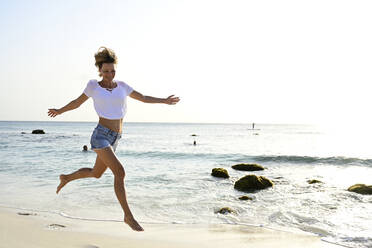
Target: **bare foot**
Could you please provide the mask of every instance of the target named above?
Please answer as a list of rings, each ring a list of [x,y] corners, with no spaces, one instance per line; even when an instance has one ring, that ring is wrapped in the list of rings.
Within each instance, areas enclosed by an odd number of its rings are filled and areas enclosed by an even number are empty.
[[[67,180],[67,176],[62,174],[60,176],[60,183],[58,187],[57,186],[57,190],[56,193],[58,194],[61,189],[70,181]]]
[[[138,231],[144,231],[144,230],[139,224],[133,217],[125,217],[124,220],[124,222],[128,224],[133,230]]]

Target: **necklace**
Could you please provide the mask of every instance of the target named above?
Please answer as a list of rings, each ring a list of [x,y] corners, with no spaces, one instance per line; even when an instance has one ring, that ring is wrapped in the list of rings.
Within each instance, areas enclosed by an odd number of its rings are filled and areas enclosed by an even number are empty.
[[[102,84],[102,80],[100,83],[99,81],[99,85],[103,88],[110,92],[111,94],[112,92],[112,90],[118,86],[114,84],[113,83],[113,87],[105,87],[100,84]]]

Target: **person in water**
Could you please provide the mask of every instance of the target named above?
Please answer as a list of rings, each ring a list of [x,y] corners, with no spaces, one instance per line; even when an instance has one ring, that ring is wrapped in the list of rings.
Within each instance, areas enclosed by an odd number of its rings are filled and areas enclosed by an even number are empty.
[[[88,151],[88,148],[85,144],[83,147],[83,151],[85,152]]]
[[[172,95],[166,98],[158,98],[149,96],[145,96],[135,90],[124,82],[118,80],[114,80],[116,69],[117,58],[114,51],[105,47],[101,47],[95,55],[95,64],[98,69],[101,80],[90,80],[83,92],[80,96],[63,107],[59,109],[52,108],[48,110],[48,116],[54,117],[68,111],[76,109],[82,105],[91,96],[94,103],[94,107],[99,117],[98,123],[91,136],[91,149],[95,151],[97,155],[95,163],[93,168],[82,168],[70,174],[63,174],[59,175],[60,183],[57,188],[56,194],[68,183],[74,180],[89,177],[100,178],[107,168],[110,168],[114,175],[114,187],[116,196],[124,212],[124,222],[128,224],[133,230],[140,231],[144,230],[135,219],[128,205],[124,183],[125,171],[115,152],[118,142],[122,135],[123,119],[126,113],[126,102],[127,96],[139,101],[146,103],[161,103],[171,105],[178,103],[180,99]]]

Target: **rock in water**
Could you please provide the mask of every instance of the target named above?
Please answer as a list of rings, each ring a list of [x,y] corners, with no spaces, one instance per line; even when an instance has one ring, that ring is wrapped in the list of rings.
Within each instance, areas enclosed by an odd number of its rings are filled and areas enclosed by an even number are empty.
[[[225,208],[221,208],[218,212],[217,210],[217,213],[224,214],[231,213],[235,213],[235,211],[228,207],[223,207]]]
[[[320,183],[324,183],[318,180],[312,179],[314,180],[310,180],[306,181],[310,184]]]
[[[215,168],[211,170],[213,171],[212,172],[211,175],[215,177],[225,178],[229,178],[229,175],[226,169],[222,168]]]
[[[235,182],[234,187],[236,189],[240,191],[247,192],[253,192],[257,190],[265,189],[273,186],[274,185],[271,180],[268,179],[262,176],[250,175],[248,175],[244,177]]]
[[[361,194],[370,195],[372,194],[372,185],[358,184],[356,184],[348,188],[348,191],[357,193]]]
[[[253,198],[248,196],[243,196],[239,197],[239,200],[253,200]]]
[[[32,134],[45,134],[44,130],[38,129],[34,130],[33,129]]]
[[[260,165],[256,164],[247,164],[243,163],[241,164],[237,164],[232,166],[233,169],[243,171],[257,171],[264,170],[264,167]]]

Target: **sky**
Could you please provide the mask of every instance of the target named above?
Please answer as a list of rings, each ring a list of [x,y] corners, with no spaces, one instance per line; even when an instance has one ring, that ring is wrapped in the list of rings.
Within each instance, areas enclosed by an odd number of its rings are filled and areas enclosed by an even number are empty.
[[[60,108],[79,96],[90,79],[99,79],[97,70],[94,64],[94,54],[101,45],[114,49],[118,57],[116,79],[124,81],[141,94],[158,97],[166,97],[173,94],[182,98],[178,105],[147,104],[128,98],[128,112],[124,120],[131,122],[264,123],[289,123],[367,125],[372,124],[370,86],[372,79],[372,1],[315,0],[309,1],[189,0],[138,0],[126,1],[66,0],[62,1],[36,0],[0,0],[0,27],[2,31],[0,46],[2,58],[0,62],[0,120],[39,121],[53,120],[47,116],[47,108]],[[98,117],[94,110],[91,98],[79,108],[56,117],[53,121],[96,121]]]

